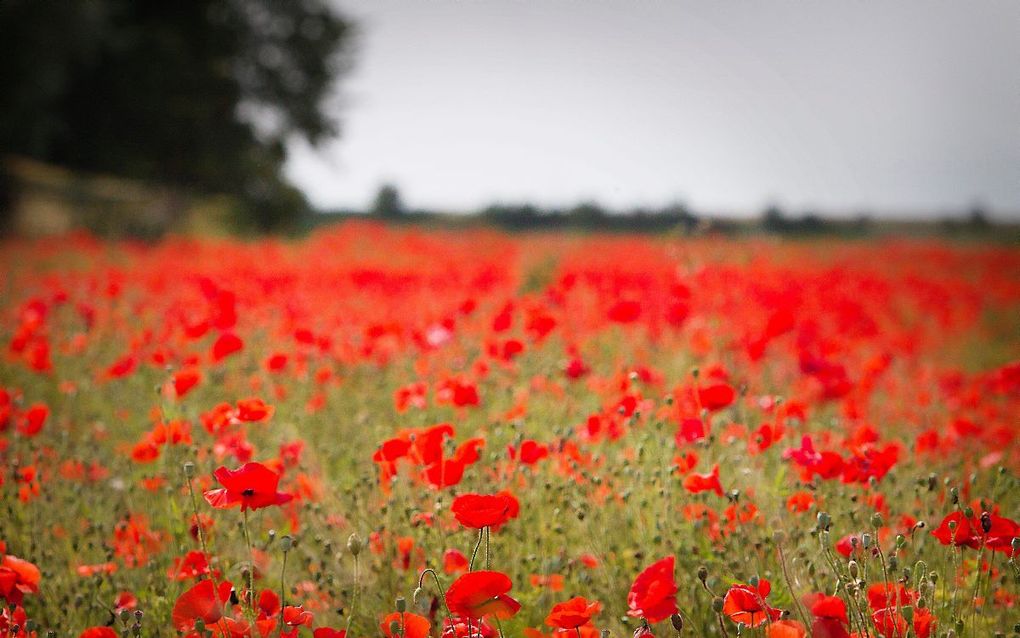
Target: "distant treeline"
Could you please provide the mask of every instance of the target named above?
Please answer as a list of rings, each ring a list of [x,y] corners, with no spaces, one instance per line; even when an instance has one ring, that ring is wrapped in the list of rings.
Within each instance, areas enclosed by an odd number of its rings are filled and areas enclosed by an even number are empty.
[[[522,204],[495,203],[475,211],[453,214],[405,206],[395,185],[384,185],[366,210],[340,210],[321,213],[313,218],[313,225],[317,226],[353,217],[370,217],[394,223],[424,224],[445,226],[488,225],[511,231],[573,230],[585,231],[736,235],[756,233],[807,237],[816,235],[865,236],[890,233],[927,234],[985,237],[1015,241],[1020,239],[1020,225],[994,222],[980,205],[954,216],[923,220],[889,220],[862,213],[852,218],[830,218],[814,212],[788,212],[777,206],[768,206],[757,218],[737,219],[692,210],[681,202],[659,207],[646,207],[612,210],[593,202],[583,202],[571,207],[561,208]]]

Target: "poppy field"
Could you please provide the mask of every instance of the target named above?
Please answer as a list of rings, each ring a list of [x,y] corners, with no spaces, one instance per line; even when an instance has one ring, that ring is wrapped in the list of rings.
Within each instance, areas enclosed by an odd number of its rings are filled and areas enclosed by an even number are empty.
[[[153,244],[103,241],[85,235],[5,242],[0,251],[0,637],[41,637],[564,638],[647,637],[984,638],[1020,635],[1020,248],[941,240],[811,241],[442,231],[349,222],[298,240],[169,238]]]

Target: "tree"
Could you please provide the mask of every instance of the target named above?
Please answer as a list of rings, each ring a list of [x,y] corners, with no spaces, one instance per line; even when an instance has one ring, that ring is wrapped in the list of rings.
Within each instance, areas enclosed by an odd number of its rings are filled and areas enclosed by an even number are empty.
[[[286,227],[308,204],[282,175],[286,141],[299,136],[315,144],[340,132],[327,102],[336,81],[349,66],[352,25],[321,0],[278,2],[271,0],[198,0],[184,3],[143,0],[3,0],[0,8],[0,149],[84,171],[111,173],[201,192],[229,193],[240,201],[249,225],[262,231]]]
[[[786,232],[789,228],[789,223],[783,211],[776,205],[771,205],[766,208],[762,215],[761,225],[763,230],[770,233],[781,233]]]
[[[371,214],[384,219],[397,219],[401,217],[405,214],[405,208],[399,193],[397,187],[391,184],[384,184],[379,190],[373,202],[371,210]]]

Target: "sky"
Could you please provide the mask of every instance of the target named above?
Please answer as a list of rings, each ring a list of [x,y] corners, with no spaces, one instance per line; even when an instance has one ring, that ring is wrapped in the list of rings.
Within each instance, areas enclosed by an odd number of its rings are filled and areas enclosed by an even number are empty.
[[[566,206],[590,200],[615,209],[683,202],[696,210],[738,216],[756,216],[767,204],[837,216],[929,217],[982,205],[996,217],[1020,218],[1020,1],[710,0],[335,0],[339,9],[357,22],[360,32],[354,69],[340,82],[336,102],[343,128],[340,138],[316,148],[292,142],[286,173],[319,208],[364,208],[384,181],[397,184],[407,205],[461,213],[495,202]]]

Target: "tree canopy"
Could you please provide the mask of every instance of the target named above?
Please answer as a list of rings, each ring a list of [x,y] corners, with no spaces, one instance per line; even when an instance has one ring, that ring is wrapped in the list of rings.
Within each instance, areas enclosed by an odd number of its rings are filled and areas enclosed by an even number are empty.
[[[340,127],[330,102],[335,82],[351,64],[352,24],[321,0],[199,0],[177,4],[150,0],[6,0],[0,4],[0,150],[87,171],[103,172],[178,186],[190,190],[233,194],[244,208],[251,226],[265,231],[283,227],[307,206],[302,195],[281,176],[287,141],[298,136],[314,144],[338,134]]]

